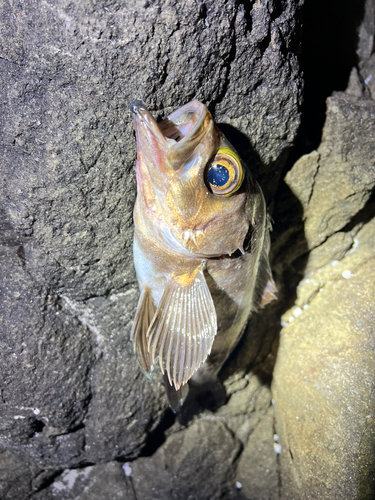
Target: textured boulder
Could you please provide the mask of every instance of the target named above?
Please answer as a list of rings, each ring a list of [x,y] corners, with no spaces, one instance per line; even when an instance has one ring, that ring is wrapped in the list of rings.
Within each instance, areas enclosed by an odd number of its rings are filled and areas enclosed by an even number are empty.
[[[188,498],[208,498],[217,499],[222,497],[225,491],[225,487],[233,474],[233,463],[240,450],[239,444],[225,426],[214,420],[199,419],[185,430],[176,433],[169,437],[161,448],[150,458],[140,458],[134,462],[133,471],[134,486],[137,497],[146,500],[161,500],[171,498],[184,500]],[[235,489],[234,480],[231,489]],[[215,471],[213,475],[210,471]]]
[[[375,102],[345,94],[337,94],[328,100],[326,121],[321,145],[317,151],[301,158],[284,179],[301,203],[307,244],[310,251],[304,262],[304,277],[298,285],[295,303],[282,317],[282,330],[273,381],[277,432],[280,436],[282,481],[285,498],[306,499],[310,498],[333,499],[349,498],[370,499],[375,491],[375,423],[373,418],[375,409],[374,379],[375,369],[374,303],[375,289],[375,219],[369,219],[375,210],[374,202],[370,197],[375,181],[375,152],[373,139],[375,114]],[[299,258],[298,250],[290,260]]]

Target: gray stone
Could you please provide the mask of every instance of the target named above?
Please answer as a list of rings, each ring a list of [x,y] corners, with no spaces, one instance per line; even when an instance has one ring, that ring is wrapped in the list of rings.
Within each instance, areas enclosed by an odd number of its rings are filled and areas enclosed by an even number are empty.
[[[254,499],[271,500],[275,500],[280,498],[277,456],[275,449],[274,432],[274,419],[273,408],[270,408],[268,412],[252,433],[242,453],[237,467],[236,478],[242,486],[241,491],[245,498]]]
[[[129,477],[126,477],[121,465],[116,462],[109,462],[109,463],[86,467],[79,469],[64,470],[51,484],[41,492],[33,496],[36,500],[51,500],[55,499],[62,500],[135,500],[134,492]]]
[[[137,498],[144,500],[167,500],[171,499],[192,500],[212,500],[222,498],[223,494],[235,491],[234,474],[233,468],[234,462],[240,450],[240,445],[223,423],[214,419],[199,419],[186,429],[171,435],[152,457],[139,458],[132,463],[133,471],[133,482]]]
[[[246,5],[233,0],[176,2],[169,0],[125,2],[74,2],[49,0],[37,4],[29,1],[2,4],[0,76],[2,110],[1,185],[0,299],[1,335],[1,407],[0,446],[14,451],[30,472],[37,490],[56,472],[123,457],[137,457],[149,433],[157,427],[167,406],[159,379],[151,385],[139,371],[128,339],[139,294],[132,263],[132,214],[135,186],[134,169],[136,149],[128,104],[138,97],[160,118],[193,98],[201,100],[230,133],[230,125],[240,128],[230,138],[248,159],[254,174],[263,179],[266,193],[275,191],[287,149],[292,145],[299,123],[302,82],[296,52],[302,0],[292,0],[279,9],[273,0]],[[24,488],[30,487],[30,476],[24,473]]]
[[[20,499],[27,498],[30,492],[30,484],[33,477],[37,472],[37,470],[32,470],[27,462],[8,450],[0,450],[0,499],[7,500]]]

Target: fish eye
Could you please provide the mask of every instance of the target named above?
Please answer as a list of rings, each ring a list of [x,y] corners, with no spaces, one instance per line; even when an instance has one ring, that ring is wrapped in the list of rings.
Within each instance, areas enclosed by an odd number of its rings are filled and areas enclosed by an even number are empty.
[[[215,156],[209,164],[206,174],[206,181],[213,194],[227,197],[230,196],[240,188],[243,180],[243,171],[240,159],[235,152],[226,148],[218,150]]]

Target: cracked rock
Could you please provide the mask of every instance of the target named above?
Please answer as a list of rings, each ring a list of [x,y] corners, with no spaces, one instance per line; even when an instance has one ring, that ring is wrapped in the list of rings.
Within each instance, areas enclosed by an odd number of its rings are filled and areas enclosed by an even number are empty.
[[[305,223],[304,230],[308,248],[312,249],[326,240],[329,236],[345,227],[358,212],[363,208],[370,197],[375,184],[375,145],[373,140],[375,127],[375,102],[343,93],[338,93],[327,99],[327,115],[320,146],[318,150],[300,158],[287,175],[285,181],[302,205]]]

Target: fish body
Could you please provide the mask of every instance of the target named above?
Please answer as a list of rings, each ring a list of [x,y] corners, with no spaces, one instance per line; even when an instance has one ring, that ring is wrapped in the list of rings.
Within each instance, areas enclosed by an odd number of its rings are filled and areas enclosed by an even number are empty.
[[[141,294],[132,331],[134,349],[141,369],[149,378],[158,361],[165,376],[167,392],[171,405],[175,410],[187,395],[189,379],[200,385],[215,379],[223,364],[241,337],[250,314],[262,302],[273,300],[275,290],[268,261],[269,243],[269,225],[264,198],[260,188],[232,146],[215,125],[210,113],[202,103],[193,101],[180,108],[158,124],[142,101],[135,101],[131,106],[137,141],[137,196],[134,212],[134,261]]]

